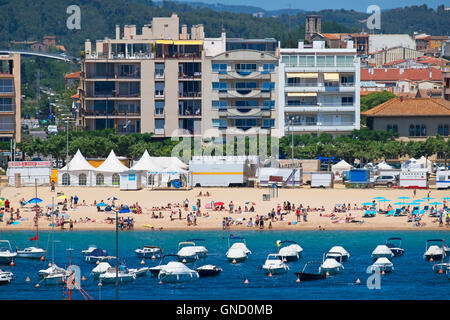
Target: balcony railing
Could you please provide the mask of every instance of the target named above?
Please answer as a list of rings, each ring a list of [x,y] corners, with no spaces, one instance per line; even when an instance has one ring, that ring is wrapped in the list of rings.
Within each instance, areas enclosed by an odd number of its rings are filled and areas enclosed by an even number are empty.
[[[131,116],[141,116],[140,111],[133,112],[115,111],[109,112],[89,111],[82,111],[83,115],[88,116],[106,117],[107,116],[124,116],[122,117]]]
[[[356,123],[352,122],[308,122],[304,121],[306,122],[293,122],[291,125],[295,127],[296,126],[333,126],[337,127],[342,126],[352,126]],[[289,120],[288,119],[286,123],[288,123]]]
[[[201,72],[195,72],[190,74],[186,74],[181,72],[180,71],[178,75],[179,79],[196,79],[201,78],[202,75]]]
[[[179,115],[182,116],[201,116],[201,108],[197,108],[193,109],[189,108],[190,109],[183,109],[185,110],[179,109]]]
[[[13,131],[15,130],[15,123],[1,123],[0,126],[0,132],[4,132]]]
[[[14,104],[1,104],[0,107],[0,112],[14,112],[15,106]]]
[[[179,97],[185,98],[183,97],[190,98],[188,97],[193,98],[200,97],[202,96],[201,92],[179,92]]]

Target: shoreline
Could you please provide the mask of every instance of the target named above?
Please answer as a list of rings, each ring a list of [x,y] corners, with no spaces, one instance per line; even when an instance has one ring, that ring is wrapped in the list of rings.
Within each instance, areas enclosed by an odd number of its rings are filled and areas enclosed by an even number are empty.
[[[373,218],[363,218],[364,211],[361,204],[381,196],[389,199],[394,208],[400,207],[394,205],[399,197],[408,197],[411,201],[425,198],[429,195],[435,200],[421,200],[420,208],[433,201],[440,201],[449,195],[449,191],[432,189],[415,191],[383,188],[367,189],[348,189],[338,184],[332,189],[312,189],[306,186],[299,188],[279,188],[278,197],[265,201],[263,195],[271,192],[269,188],[194,188],[190,190],[156,190],[122,191],[117,188],[103,187],[56,187],[56,192],[51,192],[48,186],[37,186],[37,196],[44,201],[39,204],[45,214],[48,204],[62,202],[57,193],[64,193],[69,201],[71,196],[78,196],[80,205],[76,208],[69,208],[66,212],[74,222],[74,231],[115,231],[115,224],[106,223],[106,218],[112,218],[116,215],[98,210],[92,203],[102,201],[109,203],[108,198],[113,196],[117,198],[116,205],[126,204],[130,206],[137,203],[143,209],[141,214],[129,213],[119,214],[119,217],[134,218],[134,231],[152,231],[151,226],[158,232],[160,227],[165,231],[223,231],[222,222],[224,218],[232,218],[238,225],[234,224],[224,231],[260,231],[254,226],[248,228],[247,223],[251,218],[253,223],[257,215],[266,216],[273,209],[287,201],[296,206],[311,207],[305,223],[302,218],[297,224],[296,214],[292,211],[284,215],[282,220],[272,222],[272,229],[269,229],[269,220],[265,221],[263,230],[274,231],[320,231],[319,226],[325,230],[362,231],[366,230],[381,231],[450,231],[450,226],[439,227],[437,219],[424,214],[421,220],[425,225],[417,227],[404,216],[388,217],[379,213]],[[3,187],[0,196],[9,199],[15,211],[19,207],[21,217],[26,218],[15,225],[8,225],[4,222],[0,222],[0,232],[28,231],[33,233],[36,229],[33,222],[35,212],[31,210],[31,205],[25,205],[22,209],[19,204],[20,199],[28,200],[36,196],[35,187]],[[196,204],[200,198],[202,216],[197,217],[197,225],[188,226],[186,218]],[[232,200],[235,209],[242,208],[242,213],[231,213],[227,210],[217,211],[207,208],[213,202],[223,202],[226,210]],[[48,225],[52,222],[44,216],[39,218],[39,231],[49,231],[53,228]],[[335,213],[337,218],[330,219],[330,215],[338,204],[350,205],[351,209],[346,212]],[[250,202],[254,202],[255,212],[246,212],[243,208]],[[353,219],[365,223],[348,223],[344,221],[347,214],[351,214]],[[186,198],[189,202],[188,212],[182,207]],[[199,196],[199,191],[209,192],[210,196]],[[387,204],[377,203],[377,208],[386,208]],[[9,220],[10,214],[5,212],[4,221]],[[152,213],[158,216],[161,212],[162,218],[152,218]],[[70,232],[69,224],[65,224],[65,230]],[[60,231],[61,227],[54,227],[54,231]],[[175,212],[172,221],[170,217],[171,212]],[[183,218],[179,221],[179,209]],[[317,211],[321,206],[325,211]],[[171,209],[166,208],[171,203]],[[59,211],[63,206],[59,205]],[[86,205],[81,205],[84,201]],[[209,216],[205,217],[206,212]]]

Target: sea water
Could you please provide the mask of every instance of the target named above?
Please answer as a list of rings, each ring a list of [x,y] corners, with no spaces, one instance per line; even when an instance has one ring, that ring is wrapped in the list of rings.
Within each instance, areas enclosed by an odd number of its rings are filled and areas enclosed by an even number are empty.
[[[240,300],[253,299],[261,300],[304,299],[389,299],[450,299],[450,281],[445,274],[438,274],[432,271],[433,263],[423,260],[426,239],[450,239],[450,231],[254,231],[219,231],[119,231],[119,257],[131,268],[141,267],[141,259],[135,255],[134,250],[145,245],[155,245],[163,247],[165,254],[177,254],[178,243],[191,238],[203,238],[206,242],[197,242],[208,249],[208,257],[188,265],[192,270],[204,264],[212,264],[222,268],[221,274],[215,277],[201,278],[187,283],[173,284],[158,284],[159,280],[149,274],[130,283],[119,284],[119,299],[179,300],[200,299]],[[111,283],[98,287],[99,281],[90,274],[95,265],[84,262],[81,251],[92,244],[107,251],[109,255],[115,255],[115,231],[54,231],[54,262],[61,267],[69,267],[69,253],[68,248],[72,248],[71,255],[72,264],[79,266],[86,280],[81,282],[82,288],[94,299],[115,299],[115,286]],[[62,285],[48,286],[42,283],[36,288],[39,281],[37,271],[48,267],[52,251],[50,231],[39,233],[39,246],[49,249],[46,262],[17,258],[14,266],[0,266],[4,270],[11,270],[16,278],[9,284],[0,286],[0,299],[63,299]],[[296,282],[297,278],[294,272],[301,272],[306,261],[321,261],[325,252],[335,245],[343,246],[352,256],[344,264],[344,272],[322,280]],[[392,259],[395,271],[381,276],[379,289],[371,289],[366,285],[370,274],[366,274],[367,267],[372,264],[371,253],[378,244],[385,244],[388,237],[401,237],[405,255]],[[261,268],[268,254],[277,252],[276,240],[294,240],[304,249],[300,261],[288,263],[290,270],[285,274],[268,277]],[[225,255],[230,234],[245,237],[247,246],[252,252],[247,261],[239,264],[228,263]],[[10,240],[13,246],[22,248],[35,244],[27,239],[35,235],[33,231],[8,232],[1,231],[0,238]],[[158,260],[145,259],[145,266],[151,267],[160,264]],[[76,289],[72,294],[72,299],[84,299]],[[358,278],[361,284],[355,284]],[[26,282],[27,276],[32,281]]]

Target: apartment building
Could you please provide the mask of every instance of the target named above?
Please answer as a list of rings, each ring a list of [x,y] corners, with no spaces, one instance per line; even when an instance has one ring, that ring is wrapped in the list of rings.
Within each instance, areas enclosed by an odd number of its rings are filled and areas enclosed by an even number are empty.
[[[0,55],[0,140],[9,140],[13,139],[17,142],[21,142],[21,77],[20,54],[10,54],[8,55]]]
[[[360,128],[360,62],[356,50],[350,40],[346,48],[325,48],[325,41],[313,41],[312,46],[307,47],[303,42],[299,42],[298,48],[280,48],[281,61],[279,75],[279,129],[285,133],[292,132],[296,134],[307,133],[329,133],[335,135],[347,133]]]
[[[85,56],[83,64],[80,99],[81,103],[80,121],[86,130],[95,130],[113,128],[119,133],[148,132],[157,137],[186,136],[198,136],[210,130],[223,133],[228,129],[239,134],[247,134],[261,130],[271,132],[277,125],[276,100],[279,53],[278,42],[274,39],[227,39],[224,31],[219,38],[205,38],[203,25],[192,26],[190,34],[186,25],[180,27],[178,15],[174,14],[168,18],[153,18],[151,24],[143,26],[141,34],[137,34],[135,25],[124,26],[123,32],[117,25],[115,39],[97,40],[94,46],[88,39],[85,44]]]
[[[137,34],[135,25],[124,25],[123,32],[117,25],[115,39],[99,40],[94,47],[88,39],[85,44],[85,56],[82,73],[81,112],[82,124],[86,130],[95,130],[113,127],[119,133],[148,132],[153,133],[155,137],[164,137],[201,134],[202,128],[202,109],[203,103],[202,90],[204,78],[204,34],[203,25],[192,26],[190,34],[185,24],[180,28],[178,15],[174,14],[170,17],[155,17],[150,24],[143,26],[141,34]]]
[[[276,129],[278,125],[277,99],[278,81],[279,49],[278,42],[274,39],[226,39],[226,35],[222,33],[222,41],[226,42],[218,47],[226,47],[224,51],[207,48],[207,52],[216,53],[206,57],[206,71],[209,76],[210,87],[204,90],[209,98],[205,105],[206,110],[203,120],[210,125],[209,132],[225,134],[248,135],[263,134],[278,136]]]

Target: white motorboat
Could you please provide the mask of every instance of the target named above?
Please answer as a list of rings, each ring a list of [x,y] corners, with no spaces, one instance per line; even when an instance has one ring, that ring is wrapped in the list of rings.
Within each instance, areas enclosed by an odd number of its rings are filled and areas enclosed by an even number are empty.
[[[200,267],[196,268],[196,270],[199,274],[199,278],[200,277],[214,276],[219,275],[222,270],[222,269],[216,266],[209,264],[208,265],[204,265]]]
[[[446,256],[444,248],[444,243],[443,239],[431,239],[426,241],[426,249],[424,255],[424,259],[429,260],[441,260]],[[441,242],[441,246],[435,245],[429,245],[429,243],[433,243],[436,242]]]
[[[149,270],[149,267],[143,267],[139,268],[132,268],[128,269],[129,271],[130,272],[135,274],[137,278],[138,277],[141,277],[146,276]]]
[[[96,263],[97,261],[102,262],[111,260],[114,257],[108,256],[108,255],[106,250],[99,249],[97,248],[88,253],[84,256],[85,261],[89,263]]]
[[[46,276],[45,276],[43,280],[46,285],[58,285],[65,281],[69,275],[68,271],[67,273],[53,273]]]
[[[179,252],[178,250],[177,254],[179,261],[183,261],[184,260],[188,262],[192,262],[197,260],[197,259],[206,257],[208,252],[208,250],[203,246],[197,246],[195,242],[193,241],[187,241],[183,242],[180,242],[178,245]],[[192,239],[190,240],[202,241],[204,239]]]
[[[17,253],[13,251],[10,242],[7,240],[0,240],[0,264],[9,264],[14,261],[17,255]]]
[[[107,284],[116,283],[116,269],[115,267],[111,267],[105,272],[101,274],[100,273],[99,279],[102,284]],[[134,281],[136,278],[136,274],[132,272],[126,270],[124,271],[120,267],[117,276],[117,278],[119,283],[124,283]]]
[[[344,270],[344,266],[342,264],[342,259],[340,258],[336,259],[335,257],[342,257],[339,252],[328,252],[324,254],[323,258],[323,262],[319,268],[319,272],[325,274],[332,275],[340,273]],[[327,259],[327,254],[329,254],[330,253],[334,253],[333,257],[328,257]]]
[[[286,272],[289,268],[286,263],[282,262],[282,257],[278,254],[269,254],[262,268],[267,274],[281,274]]]
[[[372,252],[372,258],[373,260],[377,260],[379,258],[384,257],[389,259],[393,257],[394,257],[394,253],[392,251],[388,246],[384,245],[378,245]]]
[[[433,271],[437,273],[441,273],[443,274],[447,272],[450,268],[450,259],[449,262],[444,262],[438,263],[433,265]]]
[[[111,268],[111,266],[108,262],[101,262],[91,271],[92,273],[95,277],[99,277],[99,276],[107,271],[109,270],[107,269]]]
[[[381,272],[392,272],[394,271],[394,267],[393,264],[388,258],[384,257],[379,257],[370,267],[370,271],[373,272],[377,271],[378,270]]]
[[[326,257],[329,258],[333,258],[337,260],[340,260],[340,262],[345,262],[349,259],[350,255],[342,246],[334,246],[327,252]]]
[[[4,271],[0,269],[0,285],[8,284],[9,283],[13,280],[14,276],[12,272],[6,271]]]
[[[41,248],[33,247],[27,247],[22,250],[18,250],[17,253],[17,257],[21,258],[36,259],[40,259],[46,255],[47,251]]]
[[[141,248],[136,249],[135,251],[136,255],[140,258],[146,258],[159,259],[163,253],[163,249],[161,247],[155,246],[144,246],[141,250]]]
[[[296,261],[301,257],[303,249],[294,241],[284,240],[286,241],[277,241],[277,246],[282,246],[283,244],[287,244],[287,245],[280,248],[278,252],[278,255],[282,257],[282,259],[288,262],[292,261]]]
[[[52,264],[51,266],[46,269],[42,269],[38,271],[38,275],[41,279],[46,277],[52,274],[61,273],[63,274],[67,272],[66,269],[59,267],[55,264]]]
[[[149,270],[151,274],[151,276],[158,276],[161,269],[163,267],[166,265],[164,262],[167,258],[171,258],[175,261],[178,261],[178,256],[175,254],[166,254],[161,257],[159,265],[152,267],[149,268]]]
[[[184,263],[171,261],[167,265],[163,265],[158,275],[158,279],[163,282],[173,283],[191,281],[199,278],[199,275],[197,271],[188,268]]]
[[[386,242],[386,246],[391,250],[394,255],[394,257],[396,257],[404,255],[404,249],[401,247],[402,239],[398,237],[390,237],[392,238],[388,238]],[[398,243],[395,242],[397,241]]]
[[[230,263],[231,262],[242,262],[248,259],[248,255],[252,253],[251,252],[246,246],[245,239],[242,237],[230,237],[228,241],[229,243],[229,248],[227,252],[226,251],[226,256]],[[241,240],[244,242],[237,242],[233,243],[230,248],[230,240]]]
[[[89,245],[88,249],[82,250],[82,253],[84,256],[89,254],[96,249],[97,249],[97,246],[95,245]]]

